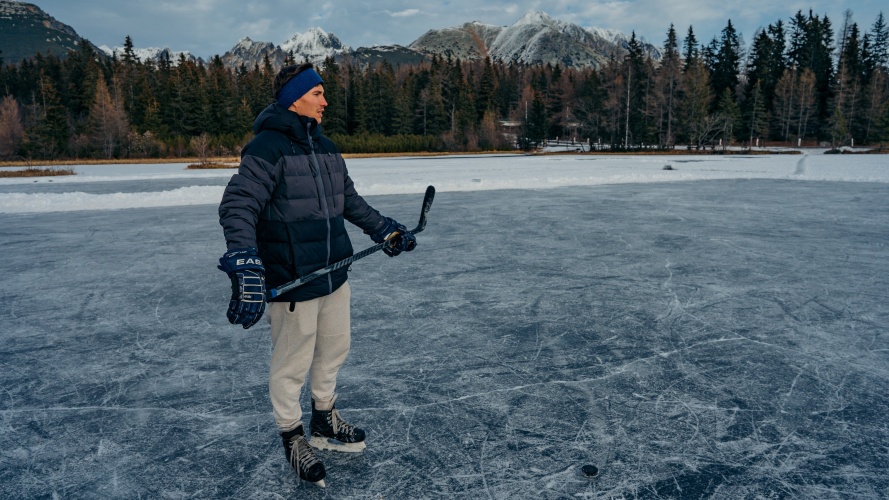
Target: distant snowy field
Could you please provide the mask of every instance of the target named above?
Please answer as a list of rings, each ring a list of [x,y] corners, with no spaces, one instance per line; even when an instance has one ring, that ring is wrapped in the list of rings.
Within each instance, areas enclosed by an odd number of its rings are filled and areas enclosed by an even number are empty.
[[[347,162],[358,191],[364,195],[422,193],[430,183],[440,192],[510,189],[535,189],[571,186],[729,179],[785,179],[823,181],[889,182],[889,155],[824,155],[822,150],[815,150],[814,154],[798,155],[664,156],[600,156],[588,155],[566,156],[464,156],[352,159]],[[41,178],[0,178],[0,213],[41,212],[215,204],[220,201],[224,185],[237,169],[207,170],[185,170],[185,164],[148,164],[144,165],[80,165],[72,167],[78,175]],[[183,185],[169,190],[145,191],[140,186],[145,181],[174,181]],[[116,183],[106,191],[93,187],[88,192],[77,187],[92,183]],[[663,170],[668,165],[674,170]]]
[[[889,498],[889,156],[816,154],[735,156],[479,156],[348,160],[358,190],[379,211],[412,227],[426,186],[433,183],[438,192],[416,250],[393,259],[377,253],[351,265],[353,348],[338,380],[338,406],[346,419],[368,431],[368,449],[360,454],[320,453],[328,471],[326,491],[297,481],[284,459],[267,395],[270,331],[265,320],[246,331],[225,321],[230,281],[215,267],[225,247],[216,208],[232,171],[186,171],[184,165],[78,166],[76,176],[0,181],[0,498],[479,499]],[[347,224],[356,250],[373,244],[367,236]],[[598,465],[601,477],[587,480],[579,471],[585,463]]]

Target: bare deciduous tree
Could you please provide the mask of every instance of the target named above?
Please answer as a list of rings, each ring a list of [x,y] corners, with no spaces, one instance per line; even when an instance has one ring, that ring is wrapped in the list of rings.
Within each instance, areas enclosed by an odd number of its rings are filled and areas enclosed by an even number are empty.
[[[206,133],[202,133],[201,135],[191,138],[190,143],[191,148],[200,160],[200,163],[204,164],[208,163],[208,160],[210,148],[210,136]]]
[[[90,136],[94,147],[99,150],[100,154],[106,158],[112,158],[118,151],[122,141],[126,138],[129,126],[127,118],[121,100],[113,98],[101,74],[97,80],[95,96],[89,113],[90,129]]]
[[[25,134],[18,102],[14,97],[7,95],[0,102],[0,157],[7,157],[15,155],[24,138]]]
[[[684,76],[683,87],[683,94],[681,106],[682,114],[682,121],[690,143],[695,145],[696,149],[701,149],[704,145],[717,123],[715,120],[710,120],[709,113],[710,106],[713,99],[709,81],[709,72],[701,60],[694,60],[689,66]],[[722,130],[722,118],[719,119],[717,129]]]

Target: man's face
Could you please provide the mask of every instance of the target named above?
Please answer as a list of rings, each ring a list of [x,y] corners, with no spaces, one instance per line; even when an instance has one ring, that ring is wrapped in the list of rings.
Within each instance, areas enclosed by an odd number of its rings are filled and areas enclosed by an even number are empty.
[[[313,88],[299,99],[293,103],[289,109],[294,112],[302,116],[315,119],[316,122],[321,123],[323,112],[328,103],[324,97],[324,87],[320,84]]]

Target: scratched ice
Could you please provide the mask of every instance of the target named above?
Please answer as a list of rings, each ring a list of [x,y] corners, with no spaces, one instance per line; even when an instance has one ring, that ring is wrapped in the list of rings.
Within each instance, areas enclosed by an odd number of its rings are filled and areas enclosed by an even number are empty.
[[[889,498],[889,337],[889,156],[808,155],[706,157],[479,157],[348,161],[357,186],[376,208],[410,226],[415,222],[423,188],[434,183],[439,192],[417,251],[391,260],[380,253],[353,264],[353,349],[340,377],[338,402],[346,419],[368,429],[368,449],[359,455],[320,453],[329,471],[326,491],[297,481],[284,459],[267,400],[269,329],[265,321],[247,331],[227,324],[228,279],[214,267],[224,245],[214,206],[231,171],[195,174],[176,166],[79,167],[76,178],[0,183],[0,274],[0,498]],[[589,481],[578,472],[585,462],[599,465],[601,477]],[[371,243],[356,230],[352,235],[357,250]]]

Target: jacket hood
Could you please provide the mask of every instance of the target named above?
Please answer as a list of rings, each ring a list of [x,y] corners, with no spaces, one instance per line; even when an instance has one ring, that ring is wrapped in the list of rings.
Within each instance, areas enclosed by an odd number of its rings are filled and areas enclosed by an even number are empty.
[[[321,128],[320,124],[309,118],[304,117],[285,108],[275,103],[273,103],[263,110],[257,117],[254,122],[253,130],[256,135],[265,130],[272,130],[280,132],[292,138],[305,140],[309,132],[314,140],[321,136]]]

